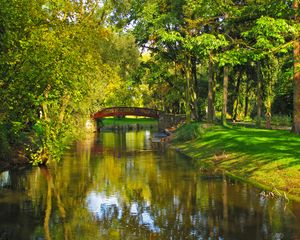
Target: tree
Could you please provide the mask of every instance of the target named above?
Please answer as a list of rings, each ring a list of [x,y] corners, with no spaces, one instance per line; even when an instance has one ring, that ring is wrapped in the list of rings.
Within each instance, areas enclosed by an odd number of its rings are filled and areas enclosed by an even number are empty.
[[[298,36],[296,35],[295,39],[294,40],[294,52],[293,50],[294,56],[294,93],[293,102],[294,106],[293,119],[293,124],[292,131],[297,134],[300,134],[300,41]],[[295,23],[299,25],[299,13],[298,15],[299,7],[299,0],[294,0],[293,5],[295,12]]]
[[[64,150],[66,141],[84,126],[86,118],[101,107],[107,97],[102,94],[114,79],[121,79],[125,81],[132,70],[138,63],[137,59],[138,53],[132,38],[127,35],[113,32],[105,27],[106,19],[110,14],[106,12],[105,16],[101,14],[105,9],[101,8],[98,1],[74,2],[56,1],[58,2],[40,1],[32,2],[25,0],[17,2],[4,3],[1,16],[3,20],[2,25],[1,38],[3,42],[0,49],[3,54],[1,60],[1,102],[6,102],[0,109],[6,114],[5,121],[14,123],[20,133],[29,132],[34,136],[27,137],[26,143],[28,152],[36,163],[52,158],[59,159]]]

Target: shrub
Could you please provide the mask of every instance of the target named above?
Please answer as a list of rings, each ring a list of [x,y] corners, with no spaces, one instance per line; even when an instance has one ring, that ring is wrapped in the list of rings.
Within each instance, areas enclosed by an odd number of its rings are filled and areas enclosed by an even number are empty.
[[[271,119],[271,123],[278,126],[291,126],[292,122],[292,118],[290,116],[284,115],[273,115]]]
[[[2,123],[0,123],[0,160],[7,160],[9,158],[10,152],[10,148],[8,140],[8,132],[6,126]]]
[[[187,141],[195,139],[203,136],[204,132],[204,130],[201,125],[202,124],[196,123],[192,123],[188,124],[185,124],[175,131],[175,140],[178,141]]]

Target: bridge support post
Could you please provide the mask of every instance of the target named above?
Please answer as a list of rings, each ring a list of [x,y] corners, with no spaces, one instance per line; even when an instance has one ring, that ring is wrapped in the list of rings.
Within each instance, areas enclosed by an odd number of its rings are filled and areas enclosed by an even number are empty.
[[[98,133],[103,126],[103,123],[101,118],[93,120],[95,121],[96,129],[97,132],[98,130]]]

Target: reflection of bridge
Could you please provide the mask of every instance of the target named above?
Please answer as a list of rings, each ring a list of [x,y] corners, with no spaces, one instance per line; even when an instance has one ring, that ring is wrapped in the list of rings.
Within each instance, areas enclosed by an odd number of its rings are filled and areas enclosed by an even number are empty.
[[[113,107],[109,108],[106,108],[101,110],[94,114],[93,117],[95,119],[107,117],[112,116],[129,116],[127,115],[136,116],[142,116],[146,117],[157,118],[158,119],[161,112],[161,111],[153,109],[146,108],[128,107]]]
[[[158,119],[158,126],[160,130],[171,127],[178,124],[178,123],[183,121],[185,118],[184,116],[180,115],[169,114],[159,110],[151,109],[147,108],[129,107],[112,107],[110,108],[106,108],[99,111],[95,113],[92,117],[95,119],[99,119],[112,116],[121,116],[119,117],[131,115],[132,116],[142,116],[147,117],[154,118]]]

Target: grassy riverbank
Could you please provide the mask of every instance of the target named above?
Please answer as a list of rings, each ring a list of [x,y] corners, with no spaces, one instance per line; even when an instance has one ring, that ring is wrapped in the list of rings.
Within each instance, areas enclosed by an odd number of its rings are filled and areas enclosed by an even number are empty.
[[[247,128],[239,126],[221,127],[223,126],[212,126],[194,123],[194,124],[184,126],[175,133],[174,145],[187,155],[196,160],[199,164],[200,168],[212,168],[225,170],[229,174],[258,185],[264,186],[270,190],[276,192],[280,190],[292,195],[300,200],[300,137],[283,130],[268,130],[251,128]]]

